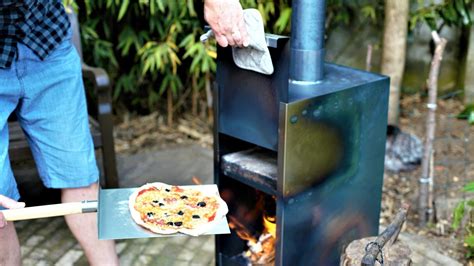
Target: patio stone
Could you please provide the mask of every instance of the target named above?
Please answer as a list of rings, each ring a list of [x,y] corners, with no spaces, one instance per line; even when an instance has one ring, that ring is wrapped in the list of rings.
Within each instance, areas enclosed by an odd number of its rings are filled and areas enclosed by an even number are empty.
[[[73,265],[82,255],[83,257],[83,252],[81,251],[73,250],[69,250],[63,255],[55,265],[59,266],[62,265]]]

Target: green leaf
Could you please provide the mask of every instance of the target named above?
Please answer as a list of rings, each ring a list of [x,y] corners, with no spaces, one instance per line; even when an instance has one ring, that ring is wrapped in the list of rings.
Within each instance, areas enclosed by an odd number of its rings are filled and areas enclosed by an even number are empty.
[[[470,207],[474,208],[474,200],[470,200],[465,203]]]
[[[84,1],[86,10],[86,14],[88,17],[91,13],[92,12],[91,3],[92,0],[86,0],[87,1]]]
[[[455,231],[456,230],[459,228],[461,222],[464,215],[465,207],[465,203],[466,202],[462,201],[458,203],[454,210],[453,217],[452,227]]]
[[[472,183],[469,183],[463,187],[463,191],[468,192],[474,192],[474,182],[470,182]]]
[[[462,119],[467,119],[469,117],[470,113],[474,112],[474,104],[468,104],[463,111],[459,114],[458,114],[457,118]]]
[[[123,17],[125,13],[127,10],[129,4],[129,0],[122,0],[122,4],[121,4],[117,20],[120,21]]]
[[[470,24],[471,21],[468,8],[465,4],[464,0],[454,0],[454,3],[456,11],[461,15],[463,24],[466,25]]]
[[[155,0],[157,4],[160,11],[163,12],[165,11],[165,7],[163,1],[164,0]]]
[[[99,36],[95,30],[92,27],[84,26],[82,28],[82,34],[83,38],[96,39],[100,38],[99,37]]]
[[[190,16],[195,17],[193,16],[197,16],[196,12],[194,8],[194,1],[192,0],[187,0],[187,9],[190,15]]]
[[[280,15],[277,21],[275,22],[274,29],[277,33],[281,33],[289,26],[291,18],[292,9],[289,7],[288,7],[283,10],[282,10]]]
[[[113,4],[113,0],[107,0],[106,8],[107,6],[107,8],[111,8],[112,4]]]
[[[464,241],[468,246],[472,248],[473,246],[474,248],[474,235],[470,235],[466,237]]]
[[[162,80],[161,85],[159,89],[159,95],[162,95],[166,90],[168,86],[170,78],[169,75],[166,75],[164,79]]]
[[[373,21],[374,23],[376,20],[376,12],[374,6],[368,5],[363,7],[362,6],[361,12],[363,15],[365,17]]]

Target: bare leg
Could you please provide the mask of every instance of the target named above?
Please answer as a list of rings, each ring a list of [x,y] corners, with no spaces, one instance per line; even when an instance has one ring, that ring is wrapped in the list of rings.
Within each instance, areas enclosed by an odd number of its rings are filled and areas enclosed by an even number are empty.
[[[19,242],[13,222],[9,222],[4,228],[0,229],[0,265],[15,266],[20,265],[21,258],[20,251],[20,247]]]
[[[97,216],[93,213],[85,214],[69,215],[65,217],[67,223],[70,229],[84,250],[89,262],[91,266],[98,265],[118,265],[118,258],[115,249],[114,241],[98,240],[97,223]],[[98,185],[94,183],[88,187],[80,188],[62,189],[62,202],[68,202],[97,199]]]

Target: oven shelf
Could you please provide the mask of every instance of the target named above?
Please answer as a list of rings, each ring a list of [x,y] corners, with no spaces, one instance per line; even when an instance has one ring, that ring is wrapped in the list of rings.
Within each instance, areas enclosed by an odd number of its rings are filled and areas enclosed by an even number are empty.
[[[224,175],[228,176],[271,195],[277,195],[277,178],[278,174],[277,159],[277,154],[272,151],[265,150],[258,148],[227,154],[222,157],[221,169]]]

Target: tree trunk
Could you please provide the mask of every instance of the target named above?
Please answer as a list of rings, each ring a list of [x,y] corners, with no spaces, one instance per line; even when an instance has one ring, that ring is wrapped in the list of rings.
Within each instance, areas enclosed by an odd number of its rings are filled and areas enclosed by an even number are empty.
[[[199,94],[197,80],[197,76],[193,76],[192,79],[192,112],[193,116],[197,116],[198,114],[198,104]]]
[[[466,62],[464,87],[465,89],[465,103],[468,104],[474,104],[474,49],[474,26],[470,27],[469,35],[469,39],[467,57]]]
[[[400,93],[400,89],[405,65],[406,46],[408,26],[409,6],[409,0],[387,0],[385,3],[385,14],[383,48],[382,55],[381,70],[382,74],[390,76],[390,91],[389,106],[388,123],[394,125],[398,125]]]
[[[211,86],[211,78],[209,73],[206,73],[205,78],[205,87],[207,104],[208,114],[208,123],[212,123],[213,119],[213,102]]]
[[[428,113],[426,123],[426,133],[424,151],[422,162],[422,172],[420,180],[419,208],[418,212],[420,225],[425,225],[428,220],[432,217],[432,212],[430,199],[433,199],[433,195],[430,195],[430,189],[433,185],[433,179],[430,173],[432,171],[433,143],[435,137],[436,121],[437,94],[439,73],[442,58],[447,41],[446,39],[440,38],[437,32],[433,30],[432,34],[436,45],[435,52],[432,59],[430,69],[428,81]]]
[[[173,124],[173,96],[171,88],[168,88],[167,93],[167,123],[170,128]]]

